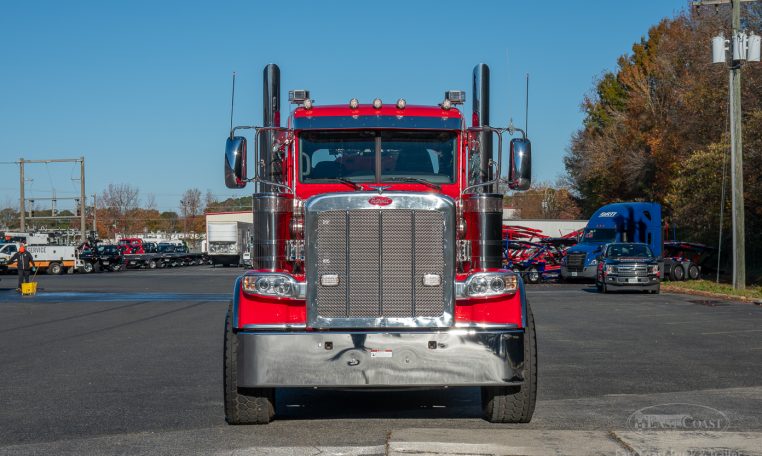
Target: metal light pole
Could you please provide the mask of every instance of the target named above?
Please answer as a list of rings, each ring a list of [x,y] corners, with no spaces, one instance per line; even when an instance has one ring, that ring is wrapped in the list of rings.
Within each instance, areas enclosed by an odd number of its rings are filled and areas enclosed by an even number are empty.
[[[731,183],[732,205],[733,255],[733,288],[739,290],[745,289],[745,231],[743,185],[743,152],[742,129],[741,90],[741,66],[744,60],[759,61],[759,37],[753,34],[749,36],[741,30],[741,3],[755,0],[703,0],[694,2],[693,6],[700,6],[726,4],[731,3],[732,12],[732,32],[730,41],[732,57],[730,66],[729,87],[731,135]],[[718,36],[713,39],[713,63],[725,63],[725,42],[724,37]]]

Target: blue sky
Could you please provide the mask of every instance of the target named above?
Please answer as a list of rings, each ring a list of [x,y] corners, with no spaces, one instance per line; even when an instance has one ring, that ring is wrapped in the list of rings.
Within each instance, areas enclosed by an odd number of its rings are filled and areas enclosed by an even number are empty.
[[[224,2],[134,1],[46,1],[4,2],[0,19],[0,162],[85,156],[87,193],[99,193],[110,183],[128,183],[139,187],[142,196],[153,194],[160,210],[177,210],[181,193],[192,186],[222,197],[248,195],[250,188],[234,192],[223,186],[222,155],[229,124],[231,73],[238,72],[235,124],[261,124],[261,73],[265,63],[279,63],[283,98],[291,88],[308,88],[317,104],[343,103],[353,97],[369,103],[376,95],[389,103],[402,96],[412,104],[437,104],[447,89],[466,89],[470,111],[472,67],[482,61],[492,69],[492,124],[505,125],[511,117],[520,125],[524,124],[524,77],[530,73],[529,135],[533,142],[535,181],[553,181],[564,172],[562,158],[571,136],[581,123],[580,103],[602,71],[615,68],[616,59],[663,17],[672,17],[687,5],[685,0],[642,0],[635,2],[605,0],[528,2],[513,1],[473,2],[479,9],[454,1],[339,1]],[[27,191],[31,196],[67,196],[78,192],[78,168],[68,165],[29,165]],[[18,165],[0,164],[0,206],[18,200]]]

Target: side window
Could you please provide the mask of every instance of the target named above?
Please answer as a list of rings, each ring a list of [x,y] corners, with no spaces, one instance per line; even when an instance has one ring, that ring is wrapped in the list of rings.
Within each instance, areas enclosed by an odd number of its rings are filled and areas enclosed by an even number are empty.
[[[15,245],[10,245],[9,247],[8,245],[7,253],[12,254],[17,252],[17,249]]]

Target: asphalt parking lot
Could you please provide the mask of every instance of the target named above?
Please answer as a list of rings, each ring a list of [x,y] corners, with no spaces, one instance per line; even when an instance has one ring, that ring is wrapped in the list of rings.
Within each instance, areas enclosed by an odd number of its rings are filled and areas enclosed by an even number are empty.
[[[537,322],[539,365],[538,405],[532,422],[527,425],[494,425],[481,420],[478,388],[392,392],[357,392],[310,390],[279,390],[276,421],[269,425],[233,427],[224,424],[221,386],[223,322],[232,280],[241,270],[200,266],[176,269],[61,276],[39,276],[39,295],[22,298],[15,293],[15,275],[0,277],[0,454],[93,454],[114,453],[175,454],[179,453],[300,454],[306,448],[333,448],[335,454],[390,454],[389,436],[403,443],[420,438],[447,440],[465,432],[461,440],[477,439],[484,444],[514,438],[539,438],[559,432],[576,431],[577,439],[586,432],[610,435],[611,431],[629,431],[628,419],[639,410],[663,404],[686,404],[717,410],[728,419],[723,431],[741,433],[762,432],[762,307],[674,294],[651,295],[634,293],[600,295],[591,284],[528,286],[528,294]],[[611,445],[621,445],[611,436]]]

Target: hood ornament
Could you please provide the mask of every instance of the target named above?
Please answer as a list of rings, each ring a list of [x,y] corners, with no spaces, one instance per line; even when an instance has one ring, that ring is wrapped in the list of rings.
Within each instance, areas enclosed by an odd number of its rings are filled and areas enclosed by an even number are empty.
[[[372,188],[378,191],[378,194],[381,195],[385,189],[387,189],[391,187],[391,185],[368,185],[368,187]]]

